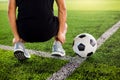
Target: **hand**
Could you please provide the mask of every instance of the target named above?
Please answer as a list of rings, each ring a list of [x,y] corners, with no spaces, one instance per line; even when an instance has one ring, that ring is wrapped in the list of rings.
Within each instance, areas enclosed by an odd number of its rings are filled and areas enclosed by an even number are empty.
[[[13,44],[17,43],[18,42],[25,42],[25,41],[18,37],[19,38],[13,38]]]
[[[66,39],[67,25],[66,23],[64,28],[63,31],[59,31],[56,37],[56,40],[60,41],[62,44],[65,43]]]
[[[65,43],[66,38],[64,33],[58,33],[57,37],[56,35],[56,40],[60,41],[62,44]]]

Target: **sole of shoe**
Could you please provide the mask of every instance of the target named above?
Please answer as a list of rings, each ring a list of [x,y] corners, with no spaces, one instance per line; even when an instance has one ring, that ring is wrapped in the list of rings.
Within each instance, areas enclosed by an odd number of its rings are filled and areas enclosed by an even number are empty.
[[[20,50],[14,52],[14,56],[19,60],[23,60],[28,59],[27,56],[26,58],[23,51],[18,51]]]
[[[63,54],[59,52],[52,52],[52,56],[56,56],[61,57],[65,56],[65,53]]]

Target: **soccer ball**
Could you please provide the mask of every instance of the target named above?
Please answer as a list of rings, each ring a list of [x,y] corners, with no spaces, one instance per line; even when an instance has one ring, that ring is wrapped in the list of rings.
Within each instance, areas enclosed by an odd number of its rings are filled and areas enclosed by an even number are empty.
[[[78,55],[81,57],[88,57],[92,55],[94,52],[95,54],[95,52],[97,48],[97,42],[95,38],[91,35],[87,33],[83,33],[78,35],[74,38],[73,45],[73,51]]]

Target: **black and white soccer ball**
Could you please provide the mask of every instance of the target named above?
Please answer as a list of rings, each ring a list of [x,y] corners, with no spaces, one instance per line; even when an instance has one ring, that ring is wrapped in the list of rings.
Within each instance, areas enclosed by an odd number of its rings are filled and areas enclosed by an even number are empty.
[[[97,42],[95,38],[90,34],[86,33],[83,33],[78,35],[74,38],[73,45],[73,51],[78,55],[81,57],[88,57],[95,53],[95,52],[97,48]]]

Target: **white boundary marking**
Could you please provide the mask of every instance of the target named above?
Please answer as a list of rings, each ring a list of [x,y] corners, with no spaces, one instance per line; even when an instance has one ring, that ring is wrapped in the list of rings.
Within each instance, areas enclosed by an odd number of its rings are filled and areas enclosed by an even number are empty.
[[[48,78],[48,80],[63,80],[67,78],[68,76],[72,74],[75,69],[79,67],[82,62],[86,60],[86,58],[81,58],[77,56],[75,57],[66,56],[64,57],[55,57],[50,55],[52,54],[40,51],[33,50],[27,49],[26,49],[29,53],[44,57],[53,58],[64,60],[69,60],[70,62],[64,66],[57,72],[53,74],[53,75]],[[118,22],[109,29],[104,33],[103,33],[101,37],[97,40],[98,48],[112,35],[120,28],[120,21]],[[10,46],[0,45],[0,48],[6,50],[13,50],[13,47]]]
[[[79,67],[81,63],[87,59],[88,58],[82,58],[77,56],[73,58],[72,59],[72,60],[64,66],[58,71],[56,72],[51,76],[46,80],[64,80],[70,75],[74,72],[75,69]],[[98,48],[112,35],[120,28],[120,21],[118,22],[109,29],[104,33],[103,33],[101,37],[97,40]]]
[[[43,57],[52,58],[64,60],[71,60],[73,58],[69,56],[59,57],[55,56],[51,56],[51,53],[40,51],[39,51],[28,49],[25,50],[31,54],[33,54]],[[0,43],[0,48],[6,50],[10,50],[11,51],[12,50],[13,52],[13,47],[9,46],[1,45]]]

